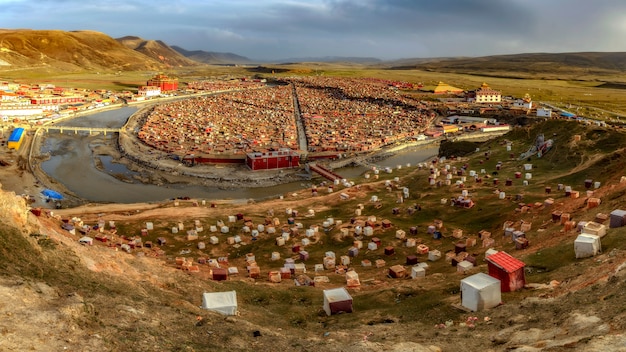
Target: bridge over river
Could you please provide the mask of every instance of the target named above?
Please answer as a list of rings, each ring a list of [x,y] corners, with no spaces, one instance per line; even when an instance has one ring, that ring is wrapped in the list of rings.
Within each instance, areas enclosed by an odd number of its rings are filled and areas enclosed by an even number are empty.
[[[318,174],[327,179],[334,182],[338,180],[341,180],[345,178],[342,176],[332,171],[321,165],[314,163],[308,163],[306,166],[309,171],[318,173]]]
[[[108,134],[118,133],[122,131],[122,128],[112,128],[90,127],[82,127],[62,126],[47,125],[39,128],[47,133],[50,133],[56,131],[62,133],[65,131],[73,131],[76,135],[79,132],[89,132],[90,135],[97,134],[101,133],[105,135]]]

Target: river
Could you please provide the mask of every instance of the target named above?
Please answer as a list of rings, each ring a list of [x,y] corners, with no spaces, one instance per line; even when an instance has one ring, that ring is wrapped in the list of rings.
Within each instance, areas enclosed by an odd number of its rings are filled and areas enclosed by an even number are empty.
[[[113,163],[110,157],[100,157],[105,172],[99,170],[94,163],[94,157],[90,147],[97,139],[102,140],[102,136],[96,137],[83,133],[65,132],[61,134],[55,131],[46,135],[41,147],[41,153],[50,153],[50,158],[41,164],[42,170],[79,197],[92,202],[117,203],[133,203],[158,201],[185,196],[192,196],[197,199],[218,200],[228,199],[244,201],[250,199],[260,200],[298,191],[310,186],[312,181],[300,181],[268,187],[225,189],[212,187],[189,185],[172,185],[160,186],[149,184],[123,182],[109,173],[130,175],[134,173],[121,164]],[[100,112],[56,123],[58,125],[81,127],[95,127],[118,128],[124,125],[130,116],[138,109],[134,107],[124,107],[119,109]],[[381,167],[393,167],[410,164],[414,166],[437,154],[437,147],[404,151],[376,163]],[[334,171],[358,184],[358,179],[367,169],[363,167],[344,167]],[[103,142],[113,144],[117,135],[111,135]]]

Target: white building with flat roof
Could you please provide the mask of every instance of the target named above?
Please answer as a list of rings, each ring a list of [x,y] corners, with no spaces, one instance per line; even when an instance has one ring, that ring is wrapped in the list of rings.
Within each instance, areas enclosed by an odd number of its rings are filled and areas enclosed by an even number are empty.
[[[536,116],[539,117],[551,117],[552,113],[552,109],[548,108],[542,107],[541,108],[537,108],[536,112]]]

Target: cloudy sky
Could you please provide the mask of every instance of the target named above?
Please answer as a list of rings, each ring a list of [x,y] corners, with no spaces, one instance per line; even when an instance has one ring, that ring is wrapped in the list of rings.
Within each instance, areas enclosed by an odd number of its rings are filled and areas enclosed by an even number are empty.
[[[103,32],[115,38],[130,35],[157,40],[189,50],[229,52],[260,60],[331,56],[355,56],[388,59],[453,56],[478,56],[513,53],[591,51],[626,51],[626,1],[622,0],[124,0],[0,0],[0,28],[17,28],[76,30],[88,29]]]

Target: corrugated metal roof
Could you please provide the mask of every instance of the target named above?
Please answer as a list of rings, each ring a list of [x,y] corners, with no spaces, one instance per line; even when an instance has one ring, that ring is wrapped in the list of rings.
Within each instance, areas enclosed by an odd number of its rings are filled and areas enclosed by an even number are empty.
[[[500,251],[487,257],[486,260],[499,267],[506,271],[508,273],[514,272],[525,266],[525,263],[513,257],[504,251]]]

